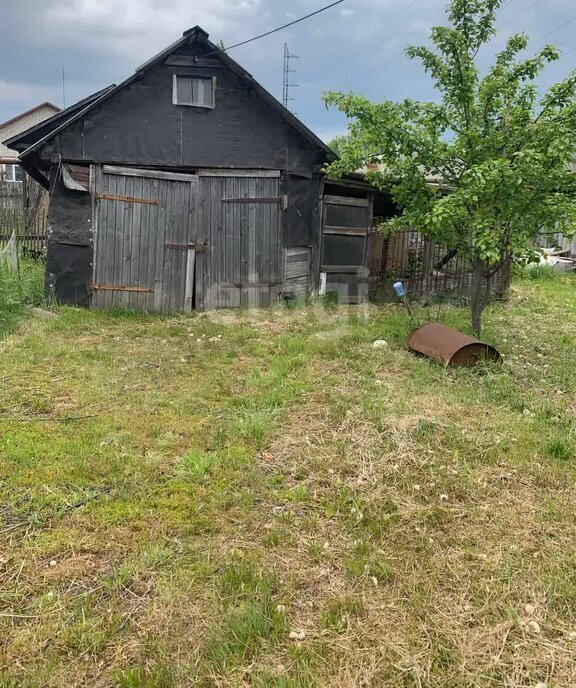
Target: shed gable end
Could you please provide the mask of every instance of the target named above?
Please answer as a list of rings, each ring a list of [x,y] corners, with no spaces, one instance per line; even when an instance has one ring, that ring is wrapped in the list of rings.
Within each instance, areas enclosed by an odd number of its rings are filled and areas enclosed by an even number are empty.
[[[176,47],[159,61],[148,65],[109,96],[44,144],[40,156],[45,160],[52,160],[61,155],[64,159],[91,162],[109,162],[128,165],[174,168],[224,167],[233,168],[278,169],[308,176],[319,170],[327,155],[288,123],[284,117],[263,98],[254,80],[247,73],[239,74],[217,55],[203,56],[213,52],[208,44],[191,37],[187,43]],[[191,102],[179,104],[174,90],[177,80],[202,80],[203,88],[213,84],[212,99],[204,89],[197,97],[190,93]],[[193,97],[201,98],[201,106],[194,106]]]

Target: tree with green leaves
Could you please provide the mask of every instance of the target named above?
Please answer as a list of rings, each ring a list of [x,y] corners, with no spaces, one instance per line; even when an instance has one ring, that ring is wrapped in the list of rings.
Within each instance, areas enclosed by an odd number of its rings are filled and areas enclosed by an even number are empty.
[[[510,258],[527,254],[538,235],[562,231],[569,236],[576,230],[576,177],[572,163],[576,158],[576,70],[541,96],[537,87],[538,78],[547,64],[560,58],[560,50],[548,44],[531,57],[522,57],[530,42],[526,34],[513,34],[488,71],[482,74],[477,61],[479,52],[495,35],[496,14],[504,0],[451,0],[447,11],[450,25],[431,29],[432,48],[408,46],[407,56],[420,60],[440,96],[437,102],[402,101],[374,103],[358,95],[333,92],[325,94],[326,105],[336,107],[349,118],[348,135],[339,141],[340,159],[331,165],[328,172],[336,176],[363,168],[374,162],[381,163],[365,175],[378,188],[391,191],[399,209],[399,215],[384,226],[389,231],[413,227],[469,259],[474,278],[471,299],[472,329],[480,334],[482,314],[490,296],[492,277]],[[431,176],[443,184],[429,184]]]

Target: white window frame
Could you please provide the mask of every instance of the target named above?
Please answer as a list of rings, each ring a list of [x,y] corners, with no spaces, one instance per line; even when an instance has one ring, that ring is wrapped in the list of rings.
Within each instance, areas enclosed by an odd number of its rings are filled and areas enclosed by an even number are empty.
[[[214,109],[216,104],[216,93],[217,79],[215,76],[211,77],[197,76],[185,74],[173,74],[173,104],[176,105],[186,107],[197,107],[207,109]],[[212,101],[211,105],[196,103],[178,103],[178,97],[177,80],[178,78],[194,80],[194,79],[205,80],[211,80],[212,92]]]
[[[3,166],[4,167],[2,176],[3,176],[4,181],[14,183],[20,183],[21,180],[16,179],[15,168],[18,167],[22,167],[17,163],[4,163]],[[11,174],[12,175],[8,176],[8,171],[10,169]],[[24,172],[22,169],[22,176]]]

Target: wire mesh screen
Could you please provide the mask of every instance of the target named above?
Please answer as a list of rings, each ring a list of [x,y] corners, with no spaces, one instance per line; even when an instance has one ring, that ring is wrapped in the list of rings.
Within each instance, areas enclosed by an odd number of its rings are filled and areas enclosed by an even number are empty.
[[[22,251],[35,258],[40,258],[44,255],[48,225],[48,192],[30,177],[25,176],[23,182],[0,182],[0,247],[5,246],[14,234]]]
[[[369,258],[371,297],[377,300],[390,300],[394,298],[392,284],[399,280],[403,281],[413,298],[419,298],[437,295],[459,299],[470,297],[473,283],[472,268],[467,259],[414,230],[407,230],[386,238],[380,231],[371,232],[369,239]],[[509,287],[510,275],[509,266],[505,266],[492,278],[491,289],[494,298],[501,297]],[[375,227],[381,222],[377,218]]]

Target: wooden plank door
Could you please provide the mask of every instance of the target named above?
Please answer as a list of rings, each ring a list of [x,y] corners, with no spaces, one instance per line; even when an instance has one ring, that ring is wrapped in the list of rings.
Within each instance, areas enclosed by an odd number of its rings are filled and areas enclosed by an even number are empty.
[[[166,312],[190,312],[194,306],[196,253],[199,247],[197,215],[198,193],[198,177],[193,177],[190,182],[175,181],[166,183],[166,205],[167,211],[165,225],[163,253],[165,258],[157,268],[162,277],[154,295],[157,300],[157,309]]]
[[[283,276],[283,255],[281,237],[281,224],[282,200],[279,193],[279,177],[237,176],[213,176],[200,177],[201,224],[206,234],[207,253],[203,260],[204,308],[209,309],[246,307],[265,307],[277,302],[282,288]]]
[[[197,211],[198,177],[177,175],[170,179],[170,174],[120,168],[116,171],[96,170],[94,191],[96,236],[94,254],[94,272],[92,305],[99,308],[121,306],[142,311],[190,311],[194,304],[195,249],[197,240]]]
[[[326,195],[324,199],[321,260],[321,272],[326,274],[326,292],[337,292],[341,303],[351,304],[364,302],[367,298],[368,277],[367,260],[367,239],[371,221],[370,199],[364,198],[357,198]]]

